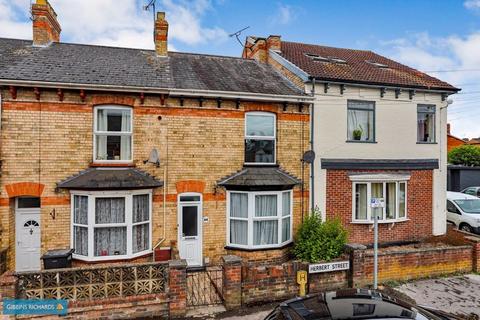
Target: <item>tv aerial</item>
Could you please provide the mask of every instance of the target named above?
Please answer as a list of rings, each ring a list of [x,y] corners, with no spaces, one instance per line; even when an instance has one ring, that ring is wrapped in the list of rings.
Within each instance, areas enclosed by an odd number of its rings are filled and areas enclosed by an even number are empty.
[[[243,47],[243,45],[240,39],[239,38],[239,37],[243,31],[244,31],[251,27],[249,26],[246,27],[235,32],[231,34],[229,34],[229,37],[231,37],[235,36],[240,45]]]
[[[153,18],[155,21],[156,5],[156,0],[151,0],[147,3],[149,4],[144,5],[143,8],[144,11],[150,11],[150,9],[153,9]]]

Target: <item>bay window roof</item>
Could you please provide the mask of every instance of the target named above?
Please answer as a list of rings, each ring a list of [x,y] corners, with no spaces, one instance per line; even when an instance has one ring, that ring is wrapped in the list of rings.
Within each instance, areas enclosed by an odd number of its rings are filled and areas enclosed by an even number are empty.
[[[293,188],[296,185],[301,184],[300,180],[286,172],[278,166],[244,166],[243,169],[231,175],[224,178],[218,182],[218,185],[224,187],[228,190],[255,191],[288,190]]]
[[[84,190],[110,190],[133,189],[137,189],[154,188],[163,186],[163,182],[156,179],[145,172],[134,168],[89,168],[57,184],[57,188]]]

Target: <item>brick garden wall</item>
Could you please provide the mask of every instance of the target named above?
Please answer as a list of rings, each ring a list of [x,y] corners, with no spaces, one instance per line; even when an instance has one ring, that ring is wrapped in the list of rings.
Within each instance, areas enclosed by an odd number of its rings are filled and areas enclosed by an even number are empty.
[[[2,177],[0,184],[0,225],[2,232],[1,246],[8,247],[8,268],[14,268],[15,246],[14,194],[7,193],[7,187],[19,183],[31,183],[40,186],[41,206],[41,227],[42,253],[50,249],[70,247],[70,197],[68,192],[56,189],[56,183],[89,167],[93,156],[93,106],[104,104],[119,104],[133,107],[133,158],[135,166],[162,180],[166,171],[165,200],[162,188],[155,189],[153,195],[152,244],[156,244],[162,237],[165,229],[166,240],[162,246],[169,245],[177,240],[177,199],[179,182],[195,181],[194,186],[204,186],[200,191],[203,195],[203,215],[209,217],[209,222],[203,224],[203,254],[215,261],[228,252],[224,249],[226,233],[226,196],[224,190],[215,187],[218,180],[241,169],[244,161],[244,116],[246,111],[264,111],[277,113],[277,159],[282,168],[300,178],[302,170],[300,160],[304,151],[308,149],[309,123],[308,108],[299,109],[298,105],[289,105],[284,112],[283,104],[241,102],[238,108],[235,101],[224,100],[219,109],[215,100],[204,100],[201,107],[197,99],[185,99],[182,107],[179,99],[166,98],[163,105],[159,95],[146,95],[142,105],[140,95],[128,94],[94,94],[88,92],[83,102],[78,91],[64,90],[62,102],[55,90],[40,90],[39,101],[32,90],[18,88],[15,98],[6,88],[2,92],[2,124],[1,139]],[[303,198],[305,212],[308,207],[308,191],[302,195],[297,186],[294,190],[293,229],[297,230],[301,216],[301,203]],[[160,167],[143,163],[154,147],[160,153]],[[305,166],[305,190],[308,190],[309,168]],[[163,205],[166,201],[166,224],[163,225]],[[54,209],[56,214],[55,220],[50,214]]]
[[[400,222],[393,224],[379,224],[379,236],[380,242],[414,241],[423,239],[432,235],[433,170],[410,170],[411,177],[407,184],[407,215],[408,221]],[[368,244],[373,243],[373,229],[371,224],[352,224],[352,182],[349,178],[348,174],[354,172],[397,172],[399,171],[377,170],[327,170],[326,205],[326,214],[327,220],[338,216],[349,232],[349,242],[353,243]]]

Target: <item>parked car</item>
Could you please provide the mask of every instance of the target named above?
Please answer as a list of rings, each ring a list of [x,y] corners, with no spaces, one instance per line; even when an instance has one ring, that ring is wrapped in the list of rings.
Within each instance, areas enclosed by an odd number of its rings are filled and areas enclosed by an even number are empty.
[[[408,303],[377,291],[364,289],[346,289],[340,291],[309,295],[303,298],[295,298],[282,303],[271,312],[264,320],[281,320],[350,319],[412,319],[419,320],[430,319],[434,320],[457,319],[461,318],[440,311]]]
[[[463,193],[453,192],[447,192],[447,221],[454,224],[459,229],[467,232],[480,234],[480,199],[474,196]]]
[[[472,186],[474,187],[470,187],[466,188],[460,192],[462,193],[478,197],[480,198],[480,187],[478,186]]]

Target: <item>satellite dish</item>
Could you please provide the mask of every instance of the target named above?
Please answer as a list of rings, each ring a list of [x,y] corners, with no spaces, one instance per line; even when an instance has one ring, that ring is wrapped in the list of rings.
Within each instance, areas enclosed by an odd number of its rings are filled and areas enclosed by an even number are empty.
[[[158,167],[160,165],[160,161],[159,154],[156,148],[155,148],[151,150],[148,160],[145,160],[144,163],[152,163],[156,165]]]
[[[307,151],[303,154],[302,161],[310,164],[313,163],[313,162],[315,158],[315,152],[312,150],[308,150],[310,151]]]

